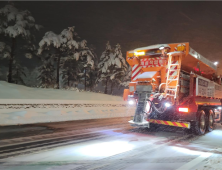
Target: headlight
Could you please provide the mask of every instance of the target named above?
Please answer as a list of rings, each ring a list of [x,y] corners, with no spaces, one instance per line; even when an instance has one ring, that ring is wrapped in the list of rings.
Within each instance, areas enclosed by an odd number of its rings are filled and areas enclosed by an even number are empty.
[[[133,106],[134,102],[133,100],[129,100],[128,102],[131,106],[132,104]]]
[[[170,103],[166,102],[165,105],[166,107],[170,107],[172,105]]]

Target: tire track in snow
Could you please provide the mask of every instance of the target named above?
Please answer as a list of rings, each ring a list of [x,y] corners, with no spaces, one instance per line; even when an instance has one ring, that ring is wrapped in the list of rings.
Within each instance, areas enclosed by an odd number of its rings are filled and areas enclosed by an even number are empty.
[[[103,159],[98,161],[93,164],[93,163],[86,165],[81,166],[73,169],[71,170],[80,170],[84,169],[91,170],[101,169],[105,170],[116,169],[122,169],[128,166],[125,160],[133,160],[133,158],[138,158],[144,156],[142,155],[150,154],[150,152],[154,152],[156,150],[161,148],[162,147],[167,146],[176,142],[188,140],[194,135],[187,134],[189,135],[181,136],[183,137],[178,137],[175,139],[167,140],[169,141],[158,145],[155,145],[151,148],[147,146],[140,147],[132,150],[117,154]],[[143,160],[139,160],[137,161],[143,162]]]

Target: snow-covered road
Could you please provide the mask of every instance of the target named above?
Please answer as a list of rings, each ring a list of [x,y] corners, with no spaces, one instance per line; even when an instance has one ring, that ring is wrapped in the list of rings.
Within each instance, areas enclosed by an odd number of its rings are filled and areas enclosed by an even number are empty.
[[[181,129],[175,128],[166,128],[163,126],[155,131],[136,129],[129,126],[127,122],[128,118],[110,119],[87,121],[64,122],[47,124],[28,125],[17,127],[0,127],[1,142],[0,149],[0,169],[9,170],[62,170],[109,169],[114,169],[135,170],[139,169],[158,170],[181,170],[196,169],[200,170],[205,169],[222,169],[222,127],[218,126],[216,130],[201,137],[197,137],[184,133]],[[15,153],[15,157],[9,157],[5,158],[1,156],[13,153]]]

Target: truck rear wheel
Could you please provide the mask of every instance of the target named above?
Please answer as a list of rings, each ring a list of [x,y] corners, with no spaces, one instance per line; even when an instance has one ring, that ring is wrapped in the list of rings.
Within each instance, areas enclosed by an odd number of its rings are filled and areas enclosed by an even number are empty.
[[[214,127],[214,114],[213,110],[209,110],[207,118],[207,129],[209,132],[213,131]]]
[[[202,109],[197,116],[198,116],[197,119],[197,121],[193,122],[191,126],[192,130],[193,133],[198,135],[202,135],[205,134],[206,130],[206,115],[204,111]]]

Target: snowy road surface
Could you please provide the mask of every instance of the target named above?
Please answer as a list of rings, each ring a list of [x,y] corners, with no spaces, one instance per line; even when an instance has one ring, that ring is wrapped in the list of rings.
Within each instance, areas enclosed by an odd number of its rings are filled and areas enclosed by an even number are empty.
[[[180,128],[164,128],[167,126],[162,126],[155,131],[130,127],[127,122],[128,118],[114,118],[112,119],[65,122],[56,123],[18,126],[0,127],[0,170],[80,170],[93,169],[102,169],[106,170],[111,169],[135,170],[139,169],[158,170],[195,170],[222,169],[222,126],[217,126],[217,129],[203,136],[199,137],[184,133]]]

